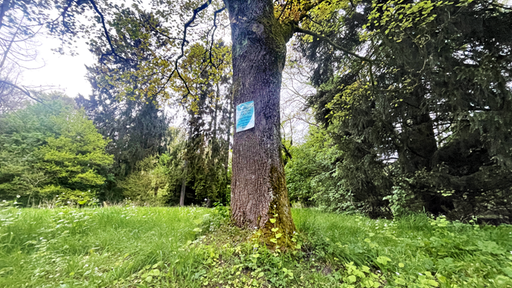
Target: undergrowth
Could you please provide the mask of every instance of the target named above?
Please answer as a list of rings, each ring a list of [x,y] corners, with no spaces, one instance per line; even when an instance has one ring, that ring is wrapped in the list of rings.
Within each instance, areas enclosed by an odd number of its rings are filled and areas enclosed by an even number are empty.
[[[229,210],[223,206],[214,209],[188,208],[110,207],[90,209],[61,208],[57,209],[23,209],[11,208],[0,210],[0,287],[501,287],[512,287],[512,227],[507,225],[495,227],[448,221],[442,217],[434,219],[423,215],[411,215],[395,220],[372,220],[362,216],[331,214],[308,209],[293,209],[293,217],[298,230],[295,236],[296,249],[287,252],[271,251],[259,242],[254,231],[240,229],[229,224]]]

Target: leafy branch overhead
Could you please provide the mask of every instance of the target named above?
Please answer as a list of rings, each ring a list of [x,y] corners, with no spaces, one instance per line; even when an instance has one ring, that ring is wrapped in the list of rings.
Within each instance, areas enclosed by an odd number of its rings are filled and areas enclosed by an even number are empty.
[[[195,95],[190,82],[182,73],[182,62],[187,52],[186,46],[198,41],[203,42],[208,51],[208,65],[214,70],[218,70],[215,58],[217,58],[215,49],[216,35],[219,25],[225,27],[225,17],[221,17],[227,9],[224,4],[208,0],[192,10],[190,15],[181,28],[177,27],[173,30],[164,27],[167,20],[158,18],[156,14],[145,12],[140,8],[135,9],[130,17],[144,19],[149,23],[143,30],[147,37],[139,37],[142,35],[127,36],[131,34],[122,31],[127,27],[116,25],[111,36],[105,28],[104,32],[110,52],[105,50],[101,44],[103,52],[99,52],[101,58],[111,55],[118,57],[118,60],[110,59],[111,63],[126,61],[133,62],[136,69],[129,71],[123,71],[113,70],[123,73],[117,76],[113,75],[111,81],[113,83],[121,82],[133,76],[142,77],[149,74],[152,80],[148,81],[149,85],[144,89],[150,93],[152,98],[168,99],[172,98],[167,89],[175,83],[174,78],[182,82],[182,98]],[[336,43],[326,36],[322,34],[323,32],[315,22],[323,20],[347,4],[342,1],[288,1],[284,3],[274,2],[274,14],[282,26],[282,31],[288,31],[290,37],[295,33],[300,33],[318,40],[324,41],[336,49],[350,56],[360,59],[369,63],[374,60],[360,55]],[[146,60],[129,56],[123,53],[126,49],[120,41],[112,35],[123,35],[147,42],[145,46],[141,44],[134,49],[146,49],[153,55]],[[152,39],[159,39],[155,43],[165,42],[166,46],[154,47]],[[114,14],[114,20],[121,17],[119,12]],[[127,96],[133,88],[125,87]],[[181,37],[175,33],[181,30]],[[203,27],[198,32],[197,26]],[[205,26],[210,28],[204,30]],[[210,20],[205,20],[212,16]]]

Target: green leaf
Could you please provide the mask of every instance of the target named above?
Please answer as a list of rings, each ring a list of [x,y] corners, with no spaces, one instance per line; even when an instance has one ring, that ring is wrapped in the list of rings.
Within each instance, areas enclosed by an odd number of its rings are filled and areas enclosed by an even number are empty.
[[[353,275],[351,275],[347,277],[347,282],[350,283],[355,283],[357,279],[357,277]]]
[[[377,262],[381,264],[385,265],[389,262],[392,261],[389,257],[383,256],[379,256],[378,258],[377,256],[376,262]]]

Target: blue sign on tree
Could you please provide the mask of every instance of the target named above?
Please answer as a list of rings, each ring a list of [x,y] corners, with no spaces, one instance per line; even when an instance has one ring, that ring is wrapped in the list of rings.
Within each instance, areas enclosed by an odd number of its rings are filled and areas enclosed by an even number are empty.
[[[250,101],[248,102],[242,103],[236,106],[236,132],[240,132],[254,127],[255,123],[254,105],[254,101]]]

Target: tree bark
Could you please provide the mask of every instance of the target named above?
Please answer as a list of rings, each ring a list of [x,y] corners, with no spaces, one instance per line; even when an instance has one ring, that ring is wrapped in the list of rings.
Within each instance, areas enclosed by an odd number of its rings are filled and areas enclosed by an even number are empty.
[[[184,171],[181,188],[180,195],[180,200],[179,204],[181,208],[182,207],[185,205],[185,194],[186,190],[187,174],[188,162],[189,161],[185,160],[184,165]]]
[[[280,122],[280,88],[286,53],[286,44],[292,33],[277,21],[273,12],[272,0],[254,0],[250,1],[234,0],[225,0],[229,15],[232,33],[233,73],[233,86],[234,106],[249,101],[254,101],[255,115],[255,127],[251,129],[234,134],[231,196],[232,218],[238,226],[260,229],[265,239],[273,239],[272,243],[282,246],[287,244],[290,236],[295,230],[290,208],[281,153]],[[276,237],[279,232],[282,236]]]

